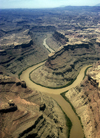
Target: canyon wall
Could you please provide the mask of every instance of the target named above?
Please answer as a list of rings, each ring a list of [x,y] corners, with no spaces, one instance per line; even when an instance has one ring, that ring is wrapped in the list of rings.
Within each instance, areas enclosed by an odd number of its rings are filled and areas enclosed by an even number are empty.
[[[81,120],[84,132],[86,138],[99,138],[100,136],[100,94],[99,83],[99,79],[98,77],[100,73],[100,61],[93,65],[93,67],[88,70],[86,78],[81,83],[80,85],[75,88],[72,89],[67,92],[66,91],[66,96],[69,100],[75,109],[77,113]]]
[[[44,65],[33,71],[30,76],[33,81],[39,84],[49,87],[62,87],[65,85],[67,85],[75,80],[79,72],[82,67],[82,66],[91,64],[96,61],[100,59],[100,49],[99,44],[94,40],[95,41],[90,40],[92,41],[82,42],[83,41],[71,43],[70,42],[65,45],[61,46],[58,50],[59,51],[54,52],[49,54],[48,58]]]
[[[66,126],[66,122],[67,123],[64,115],[62,111],[55,101],[51,98],[40,92],[34,90],[33,92],[31,89],[27,88],[26,83],[23,81],[21,81],[14,77],[0,75],[0,137],[3,138],[27,138],[32,137],[36,138],[39,137],[44,138],[48,137],[63,138],[67,137],[68,131],[68,127]]]

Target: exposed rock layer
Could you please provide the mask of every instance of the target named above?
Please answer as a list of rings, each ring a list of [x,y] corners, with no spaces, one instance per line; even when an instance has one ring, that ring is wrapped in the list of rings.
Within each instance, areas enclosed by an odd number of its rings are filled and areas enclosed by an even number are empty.
[[[51,87],[60,87],[65,85],[74,80],[77,76],[80,70],[83,65],[90,64],[100,59],[100,49],[99,44],[94,40],[93,42],[92,40],[89,42],[78,42],[70,44],[70,43],[65,45],[60,48],[59,49],[57,52],[49,54],[47,61],[46,61],[45,65],[42,66],[35,70],[31,73],[31,79],[37,83],[39,83],[39,84]]]
[[[97,86],[95,80],[98,80],[96,79],[93,80],[91,73],[92,75],[92,72],[97,73],[97,68],[98,70],[98,75],[100,72],[100,68],[99,70],[100,62],[99,62],[97,63],[92,67],[94,68],[90,68],[90,69],[87,74],[87,76],[84,81],[79,85],[81,86],[77,86],[77,87],[70,90],[66,93],[66,96],[70,101],[74,107],[78,115],[81,119],[81,120],[83,127],[86,138],[99,138],[100,136],[100,111],[99,113],[100,109],[100,90],[98,88],[98,84]],[[91,77],[92,79],[90,79]]]
[[[23,88],[21,85],[22,81],[19,80],[15,78],[5,76],[0,78],[0,137],[3,138],[27,138],[32,137],[36,138],[41,137],[41,138],[52,137],[59,138],[65,138],[67,130],[65,117],[60,108],[55,101],[51,98],[39,92],[30,90],[29,88]],[[12,110],[16,108],[14,107],[17,107],[16,110]]]
[[[29,31],[30,30],[25,30],[25,31],[18,33],[6,36],[7,37],[2,37],[0,41],[1,44],[0,49],[0,65],[2,65],[2,67],[0,67],[0,70],[4,73],[5,73],[3,69],[1,68],[3,67],[7,70],[6,73],[11,74],[17,75],[20,71],[33,64],[40,62],[40,61],[45,59],[48,56],[46,56],[48,53],[46,49],[44,47],[44,51],[42,47],[37,47],[36,44],[35,39],[33,42],[33,40],[29,34],[28,35]],[[41,53],[39,52],[40,50],[41,52]],[[42,54],[42,58],[41,56]]]
[[[8,10],[0,10],[0,63],[2,67],[0,67],[0,70],[5,73],[6,71],[9,74],[18,75],[18,73],[30,66],[37,63],[42,61],[47,58],[49,52],[48,51],[43,45],[43,41],[46,37],[47,39],[47,43],[52,49],[57,50],[61,45],[66,43],[69,39],[69,42],[74,42],[86,40],[91,39],[95,39],[97,40],[95,41],[100,43],[100,8],[98,7],[86,7],[88,6],[78,7],[69,6],[67,7],[52,9],[30,9],[32,10],[27,9],[23,9],[15,10],[16,9]]]
[[[56,31],[55,32],[53,35],[53,36],[56,40],[61,42],[62,45],[66,44],[68,42],[68,38],[66,37],[65,36],[65,35],[60,32]]]

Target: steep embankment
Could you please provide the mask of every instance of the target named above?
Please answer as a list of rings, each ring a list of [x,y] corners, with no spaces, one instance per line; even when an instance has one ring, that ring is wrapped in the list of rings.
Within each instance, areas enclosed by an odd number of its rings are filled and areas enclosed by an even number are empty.
[[[31,89],[27,88],[26,83],[23,81],[18,80],[18,79],[6,76],[0,76],[0,137],[3,138],[26,138],[32,137],[36,138],[39,137],[43,138],[50,137],[54,137],[65,138],[67,133],[68,133],[68,129],[66,126],[66,120],[64,115],[60,108],[55,101],[51,98],[37,91],[32,91]]]
[[[93,62],[98,60],[100,56],[100,51],[99,42],[98,44],[95,40],[93,41],[83,42],[69,43],[66,45],[61,47],[57,52],[49,54],[48,58],[45,64],[45,65],[42,66],[34,70],[33,71],[30,76],[33,81],[39,84],[43,85],[47,87],[62,87],[66,85],[67,85],[75,80],[82,66],[84,65],[93,63]]]
[[[70,90],[66,93],[66,96],[70,101],[74,107],[78,115],[81,119],[84,131],[86,138],[99,138],[100,136],[100,104],[100,62],[96,62],[98,63],[94,64],[93,68],[90,68],[85,79],[81,84],[74,88]]]
[[[70,105],[69,104],[69,103],[64,100],[59,94],[72,88],[77,86],[82,80],[84,76],[84,73],[86,69],[89,66],[84,66],[81,70],[77,78],[70,86],[60,89],[52,89],[43,87],[32,82],[29,78],[29,73],[34,69],[38,67],[43,64],[44,64],[44,62],[39,64],[38,64],[29,68],[22,72],[21,76],[19,77],[24,80],[25,80],[25,81],[30,88],[40,91],[38,90],[41,90],[41,92],[45,92],[45,93],[50,95],[52,98],[56,100],[66,114],[68,116],[72,123],[71,133],[70,134],[70,138],[73,138],[73,136],[76,136],[76,138],[84,137],[84,136],[80,122],[77,116],[74,112]],[[77,128],[76,126],[77,123]]]
[[[50,47],[56,51],[58,50],[58,48],[62,46],[63,45],[64,45],[69,41],[68,36],[66,37],[65,33],[62,32],[57,30],[58,31],[53,32],[55,33],[48,34],[48,37],[46,41],[47,45],[51,46]]]
[[[61,43],[61,45],[63,45],[67,43],[68,42],[68,38],[62,33],[58,31],[55,31],[54,35],[53,33],[53,36],[57,41]]]
[[[6,74],[8,73],[9,74],[17,75],[20,71],[26,68],[31,65],[35,64],[42,61],[47,58],[48,53],[47,48],[46,50],[42,44],[42,47],[39,43],[43,42],[43,38],[44,36],[40,39],[38,43],[37,43],[35,39],[38,38],[38,39],[42,36],[38,34],[38,36],[34,36],[34,40],[33,37],[33,35],[29,35],[30,32],[27,28],[27,30],[19,32],[19,33],[8,34],[8,35],[1,38],[0,41],[0,64],[6,71],[4,72],[0,66],[0,69],[1,71]]]

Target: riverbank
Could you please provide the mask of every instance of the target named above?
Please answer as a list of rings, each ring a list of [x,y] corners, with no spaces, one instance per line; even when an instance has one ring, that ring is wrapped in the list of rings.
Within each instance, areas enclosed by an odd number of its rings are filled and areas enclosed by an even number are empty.
[[[69,103],[66,101],[65,100],[60,94],[61,93],[66,91],[77,86],[83,79],[85,70],[90,66],[88,65],[84,66],[81,70],[78,76],[77,77],[77,78],[70,86],[58,89],[54,89],[48,88],[38,85],[34,83],[29,79],[29,75],[31,71],[39,67],[40,66],[42,66],[45,62],[46,61],[42,62],[29,68],[22,72],[21,76],[20,74],[20,79],[24,80],[26,82],[27,86],[38,91],[44,92],[46,94],[50,96],[57,101],[57,102],[66,114],[70,119],[72,123],[72,128],[70,134],[70,138],[83,138],[84,136],[80,121],[79,120],[77,116],[74,112]]]
[[[78,76],[77,77],[77,78],[72,84],[67,87],[62,88],[58,89],[54,89],[48,88],[38,85],[34,83],[29,79],[29,75],[31,71],[40,66],[44,64],[45,62],[45,61],[38,64],[28,68],[22,72],[21,76],[20,74],[20,79],[24,80],[26,82],[27,86],[33,88],[31,89],[35,89],[39,91],[41,90],[41,92],[43,92],[51,94],[59,94],[68,90],[78,85],[83,79],[85,70],[90,66],[88,65],[83,67],[80,72]]]
[[[43,44],[45,47],[50,53],[55,52],[55,51],[48,46],[46,42],[47,38],[45,38],[43,42]]]

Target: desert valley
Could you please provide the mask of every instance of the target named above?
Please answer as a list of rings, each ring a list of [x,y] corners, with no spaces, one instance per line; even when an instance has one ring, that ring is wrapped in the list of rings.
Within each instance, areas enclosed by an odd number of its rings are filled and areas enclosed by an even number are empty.
[[[1,138],[100,138],[100,6],[67,6],[63,7],[44,9],[0,9],[0,134]]]

